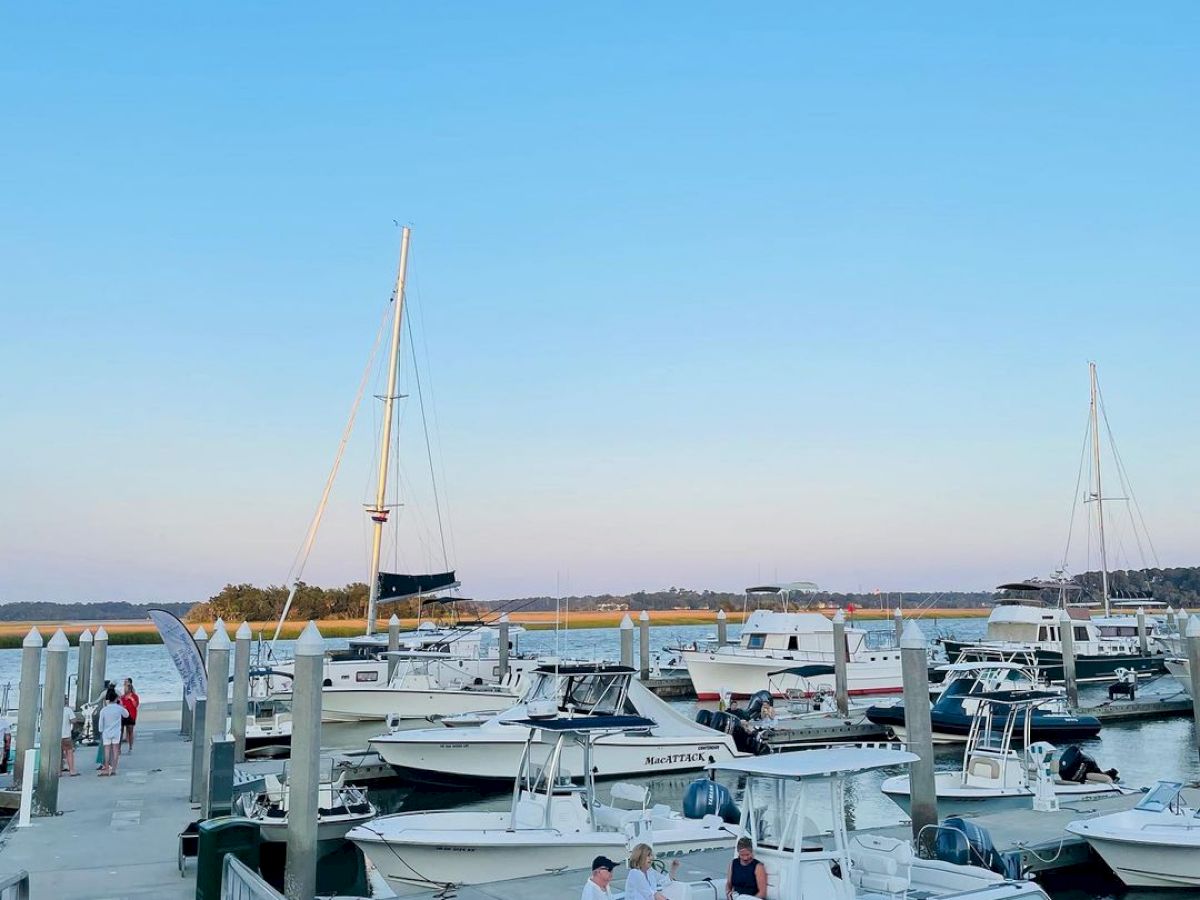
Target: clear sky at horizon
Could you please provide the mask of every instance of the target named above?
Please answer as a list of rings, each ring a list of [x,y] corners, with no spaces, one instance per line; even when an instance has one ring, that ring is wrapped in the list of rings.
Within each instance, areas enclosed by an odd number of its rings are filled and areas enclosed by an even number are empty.
[[[281,583],[305,533],[391,288],[402,221],[414,226],[409,301],[450,545],[467,594],[483,598],[684,587],[735,589],[765,578],[810,579],[831,590],[977,589],[1052,570],[1062,560],[1087,410],[1087,360],[1097,361],[1111,423],[1163,566],[1199,564],[1197,293],[1200,8],[1188,3],[853,6],[675,4],[402,4],[109,7],[75,3],[5,9],[0,73],[5,125],[0,150],[1,461],[0,600],[202,600],[228,582]],[[365,405],[305,580],[331,585],[364,579],[377,408]],[[442,563],[411,363],[405,362],[400,458],[406,505],[389,537],[390,563],[415,568]],[[1114,503],[1114,567],[1143,564]],[[1097,563],[1077,531],[1073,569]]]

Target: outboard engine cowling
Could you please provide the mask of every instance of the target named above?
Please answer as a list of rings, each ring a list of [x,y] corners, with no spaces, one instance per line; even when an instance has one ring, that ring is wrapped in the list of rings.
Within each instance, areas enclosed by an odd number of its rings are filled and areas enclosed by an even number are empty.
[[[757,734],[746,726],[743,720],[731,712],[718,712],[712,713],[708,727],[731,736],[738,751],[745,753],[752,753],[757,755],[762,752],[756,748],[760,745],[756,741]]]
[[[1095,759],[1082,751],[1078,746],[1073,745],[1068,747],[1063,751],[1059,761],[1059,777],[1065,781],[1083,784],[1087,781],[1089,775],[1097,773],[1106,775],[1114,782],[1118,780],[1117,770],[1113,769],[1105,771],[1101,769]],[[1101,778],[1093,780],[1105,781]]]
[[[988,832],[973,821],[953,816],[944,820],[938,830],[935,845],[935,855],[938,860],[958,865],[971,865],[984,867],[1009,879],[1018,880],[1021,876],[1019,857],[1015,855],[1003,856],[997,852]]]
[[[695,721],[702,726],[711,728],[712,724],[713,710],[702,709],[696,713]]]
[[[772,696],[770,691],[764,689],[755,692],[749,699],[745,708],[742,712],[742,718],[749,720],[760,719],[763,707],[770,704],[772,700]]]
[[[728,824],[738,824],[740,820],[740,810],[734,802],[731,792],[724,785],[707,778],[700,778],[688,785],[683,798],[683,814],[685,818],[697,820],[707,815],[717,815]]]

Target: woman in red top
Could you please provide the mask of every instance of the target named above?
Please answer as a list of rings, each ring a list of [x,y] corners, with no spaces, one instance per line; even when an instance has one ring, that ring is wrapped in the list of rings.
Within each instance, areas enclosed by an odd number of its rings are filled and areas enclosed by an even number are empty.
[[[123,722],[123,735],[128,744],[128,752],[132,752],[134,741],[134,731],[140,699],[134,690],[132,678],[125,678],[123,686],[123,691],[120,702],[128,713],[128,717]]]

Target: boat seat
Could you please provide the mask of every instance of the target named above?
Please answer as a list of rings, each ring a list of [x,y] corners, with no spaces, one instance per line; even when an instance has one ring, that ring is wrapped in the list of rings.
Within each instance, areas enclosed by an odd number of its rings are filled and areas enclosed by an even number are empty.
[[[801,855],[797,864],[790,857],[782,860],[772,856],[757,858],[763,863],[767,878],[767,898],[798,898],[802,900],[853,900],[856,892],[852,883],[834,876],[831,863],[839,858],[839,854],[825,851],[806,852]]]
[[[874,835],[857,835],[848,844],[852,869],[850,877],[853,884],[865,891],[870,891],[894,897],[905,897],[911,882],[911,868],[914,855],[911,846],[905,841]]]
[[[987,779],[999,779],[1001,775],[1001,769],[998,760],[983,758],[973,758],[969,766],[968,771],[969,776]]]

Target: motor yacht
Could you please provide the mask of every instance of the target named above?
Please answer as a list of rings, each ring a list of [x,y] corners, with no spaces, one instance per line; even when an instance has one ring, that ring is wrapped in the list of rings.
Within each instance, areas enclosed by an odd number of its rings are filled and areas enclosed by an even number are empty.
[[[713,644],[678,649],[678,655],[686,665],[698,699],[717,699],[724,695],[743,698],[762,690],[784,691],[799,684],[799,680],[778,679],[771,681],[771,674],[808,664],[832,665],[834,661],[833,624],[825,615],[815,612],[777,611],[760,609],[752,612],[744,623],[737,645],[717,646]],[[862,629],[846,626],[848,692],[853,695],[897,692],[902,690],[900,658],[893,631],[880,629]],[[817,678],[818,685],[833,687],[833,675]]]
[[[448,784],[476,781],[508,781],[519,765],[527,735],[523,728],[504,724],[511,721],[566,715],[574,718],[632,716],[653,721],[651,727],[603,733],[594,743],[590,768],[600,777],[696,770],[710,762],[743,756],[730,734],[716,732],[691,721],[636,680],[633,668],[602,663],[561,665],[546,662],[532,671],[529,684],[519,703],[476,726],[401,730],[373,737],[368,744],[401,775],[418,781]],[[582,780],[585,773],[579,746],[567,746],[560,770]],[[548,745],[535,743],[532,750],[539,764],[545,762]]]
[[[1182,782],[1159,781],[1133,809],[1101,816],[1073,821],[1066,826],[1067,832],[1083,838],[1125,885],[1132,887],[1175,888],[1200,888],[1200,809],[1184,800]]]
[[[957,900],[1048,900],[1046,893],[1033,882],[1013,880],[984,867],[919,857],[908,842],[879,835],[849,833],[846,824],[845,781],[858,773],[908,765],[919,758],[911,752],[881,748],[849,747],[795,751],[717,763],[708,767],[715,775],[729,775],[745,781],[742,819],[754,844],[754,857],[765,865],[767,880],[766,900],[878,900],[882,898],[953,897]],[[717,877],[700,882],[674,881],[662,888],[669,900],[725,897],[725,878]]]
[[[1129,792],[1115,781],[1114,774],[1101,773],[1093,761],[1074,746],[1062,751],[1046,741],[1032,741],[1033,710],[1043,703],[1058,701],[1057,693],[1019,690],[980,695],[960,769],[934,774],[939,813],[951,815],[1015,808],[1034,809],[1035,799],[1042,798],[1041,808],[1057,808],[1058,800],[1089,800]],[[882,792],[909,813],[911,788],[908,774],[887,778],[880,787]]]
[[[732,848],[742,830],[712,813],[691,820],[662,804],[652,804],[647,788],[618,782],[610,787],[612,798],[607,804],[597,798],[591,757],[603,738],[650,731],[656,723],[636,716],[578,716],[511,720],[503,727],[521,735],[521,753],[515,775],[511,807],[507,812],[463,811],[415,812],[384,816],[347,833],[393,888],[413,884],[442,887],[496,882],[566,869],[589,867],[594,856],[606,855],[621,859],[639,842],[651,843],[659,856],[716,848]],[[584,772],[583,787],[575,786],[573,777]],[[581,769],[567,765],[574,758],[582,760]]]

